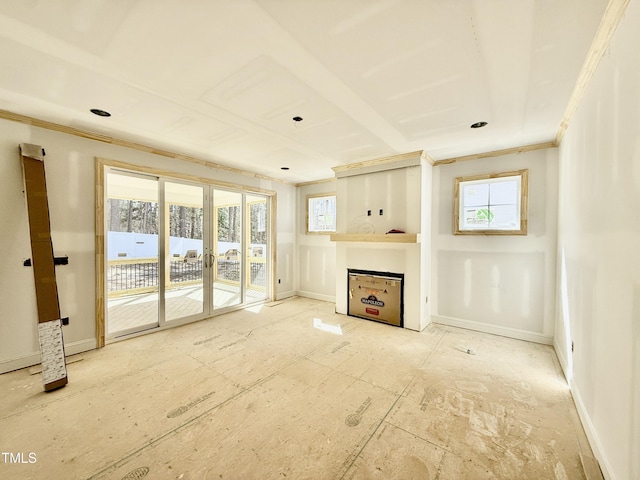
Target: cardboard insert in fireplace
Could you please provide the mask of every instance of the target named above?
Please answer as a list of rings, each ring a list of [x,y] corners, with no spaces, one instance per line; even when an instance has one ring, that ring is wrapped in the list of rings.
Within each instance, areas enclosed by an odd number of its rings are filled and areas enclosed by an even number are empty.
[[[363,270],[348,269],[348,290],[347,315],[372,320],[396,326],[403,327],[403,298],[404,274]]]

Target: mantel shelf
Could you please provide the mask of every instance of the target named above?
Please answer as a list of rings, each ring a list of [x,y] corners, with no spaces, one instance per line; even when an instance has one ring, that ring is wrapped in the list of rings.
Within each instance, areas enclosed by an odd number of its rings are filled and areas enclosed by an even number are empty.
[[[415,233],[393,234],[337,234],[330,234],[330,240],[337,242],[367,242],[390,243],[420,243],[420,234]]]

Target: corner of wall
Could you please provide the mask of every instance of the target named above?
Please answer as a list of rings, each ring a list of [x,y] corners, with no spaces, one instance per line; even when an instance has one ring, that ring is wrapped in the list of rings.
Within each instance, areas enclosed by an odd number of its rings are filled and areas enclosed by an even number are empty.
[[[592,422],[579,390],[575,382],[571,381],[570,386],[571,395],[575,405],[581,423],[588,440],[591,449],[597,461],[605,479],[612,480],[616,480],[613,471],[600,441],[596,428]]]

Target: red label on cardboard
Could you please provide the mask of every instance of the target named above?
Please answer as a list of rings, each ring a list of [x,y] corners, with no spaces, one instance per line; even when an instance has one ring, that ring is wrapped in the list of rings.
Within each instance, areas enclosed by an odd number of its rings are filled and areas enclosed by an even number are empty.
[[[375,315],[379,315],[379,311],[378,309],[370,308],[367,307],[365,310],[367,314]]]

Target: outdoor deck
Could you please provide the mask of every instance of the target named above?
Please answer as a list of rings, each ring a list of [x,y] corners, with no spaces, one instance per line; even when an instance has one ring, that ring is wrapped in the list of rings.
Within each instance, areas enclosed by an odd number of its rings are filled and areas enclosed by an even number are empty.
[[[106,324],[107,336],[113,336],[119,332],[134,328],[147,326],[151,328],[157,325],[158,315],[158,292],[152,293],[137,293],[108,299]],[[203,285],[192,285],[173,289],[167,292],[165,300],[166,320],[170,321],[201,313],[203,308]],[[219,309],[240,303],[238,287],[217,281],[214,288],[214,308]],[[265,290],[246,289],[247,302],[258,301],[266,298]]]

